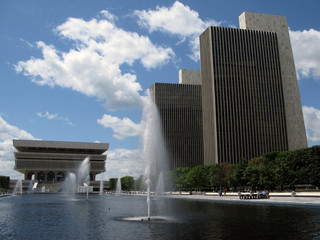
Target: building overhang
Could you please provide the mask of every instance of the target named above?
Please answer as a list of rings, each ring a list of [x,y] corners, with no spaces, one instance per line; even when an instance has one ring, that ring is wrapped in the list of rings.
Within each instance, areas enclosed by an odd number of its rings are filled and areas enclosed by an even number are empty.
[[[13,146],[20,152],[45,152],[58,153],[91,154],[102,154],[109,149],[109,143],[101,143],[79,142],[57,141],[28,140],[19,140],[13,139]]]
[[[47,141],[33,140],[13,140],[13,146],[19,151],[14,153],[15,159],[15,165],[14,169],[19,172],[25,174],[44,172],[46,173],[51,172],[56,173],[61,172],[65,173],[70,172],[77,172],[81,164],[85,158],[89,158],[90,169],[90,173],[95,175],[106,171],[105,166],[105,162],[108,156],[104,153],[109,149],[109,144],[105,143],[70,142]]]

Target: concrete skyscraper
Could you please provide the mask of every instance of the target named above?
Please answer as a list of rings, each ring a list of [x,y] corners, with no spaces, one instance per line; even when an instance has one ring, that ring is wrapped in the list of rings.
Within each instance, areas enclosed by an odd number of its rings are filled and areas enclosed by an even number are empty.
[[[163,133],[168,150],[169,158],[169,168],[172,169],[179,167],[191,167],[201,165],[203,165],[203,147],[202,124],[202,105],[200,71],[184,70],[180,70],[180,84],[154,83],[150,88],[151,95],[158,108],[163,128]]]
[[[240,28],[209,27],[200,35],[200,52],[201,70],[180,70],[179,75],[179,84],[169,84],[155,83],[151,88],[154,100],[158,107],[162,121],[164,134],[169,150],[171,168],[226,162],[231,163],[238,163],[241,158],[251,159],[272,151],[280,151],[293,150],[307,147],[307,142],[300,97],[286,17],[266,14],[244,12],[239,18]]]
[[[243,157],[248,159],[260,156],[267,152],[299,149],[307,146],[306,136],[299,93],[286,17],[246,12],[239,17],[241,29],[217,27],[209,27],[200,37],[203,117],[204,163],[208,164],[224,162],[236,163]]]
[[[280,61],[283,92],[285,107],[288,144],[288,150],[293,150],[305,147],[307,146],[306,132],[304,122],[297,78],[294,61],[286,17],[282,16],[266,14],[261,14],[249,12],[245,12],[239,16],[239,24],[241,29],[256,30],[270,32],[275,32],[277,36],[278,42],[279,59]]]

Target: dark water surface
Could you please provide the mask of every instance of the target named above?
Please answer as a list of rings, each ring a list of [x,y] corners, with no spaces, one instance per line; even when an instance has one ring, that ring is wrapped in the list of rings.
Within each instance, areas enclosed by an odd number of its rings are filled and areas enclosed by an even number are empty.
[[[148,221],[123,221],[124,218],[147,216],[146,197],[128,195],[118,197],[111,195],[90,195],[88,202],[84,195],[78,195],[74,198],[58,194],[31,194],[27,195],[0,198],[0,240],[13,239],[115,239],[121,240],[126,239],[320,239],[320,207],[250,204],[212,202],[166,199],[152,200],[152,216],[165,216],[164,220],[158,221],[154,220]]]

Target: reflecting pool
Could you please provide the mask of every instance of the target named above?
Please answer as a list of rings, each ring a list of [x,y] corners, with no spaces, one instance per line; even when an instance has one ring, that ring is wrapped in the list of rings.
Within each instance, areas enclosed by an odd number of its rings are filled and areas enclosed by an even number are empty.
[[[259,239],[320,239],[320,207],[304,206],[271,205],[211,202],[159,198],[151,200],[151,221],[141,221],[147,214],[146,197],[142,196],[126,195],[117,196],[113,195],[90,195],[89,200],[83,195],[76,195],[72,197],[60,194],[27,194],[0,198],[0,239],[131,239]]]

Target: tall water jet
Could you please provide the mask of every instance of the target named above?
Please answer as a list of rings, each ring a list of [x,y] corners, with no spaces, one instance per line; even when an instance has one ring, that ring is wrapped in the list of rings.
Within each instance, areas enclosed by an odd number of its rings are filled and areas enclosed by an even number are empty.
[[[33,188],[34,178],[34,174],[33,174],[29,183],[28,188],[28,193],[29,193],[33,192]]]
[[[160,116],[157,108],[149,93],[148,99],[144,108],[143,115],[144,130],[143,141],[143,159],[147,166],[144,173],[145,182],[147,186],[147,198],[148,216],[149,221],[150,219],[150,213],[151,203],[150,196],[152,184],[156,182],[157,177],[161,171],[168,170],[168,156],[163,136],[162,126]]]
[[[69,173],[64,182],[62,188],[62,192],[67,193],[72,193],[70,194],[74,195],[76,191],[76,177],[75,173]]]
[[[100,180],[100,185],[99,194],[102,195],[103,193],[104,188],[104,184],[103,180]]]
[[[85,189],[87,198],[88,201],[89,192],[90,180],[90,158],[88,157],[84,159],[84,160],[81,164],[78,170],[77,179],[77,186],[79,186],[83,185]]]
[[[163,171],[161,171],[159,175],[156,188],[155,192],[155,196],[160,197],[158,196],[163,196],[165,192],[164,187],[164,182]]]
[[[72,193],[74,196],[74,193],[79,192],[86,193],[87,195],[87,199],[88,199],[90,184],[90,160],[87,156],[80,165],[76,174],[74,173],[69,173],[63,184],[62,189],[62,191],[68,193]]]
[[[116,196],[120,196],[121,194],[122,189],[121,186],[121,178],[119,177],[117,181],[116,190]]]
[[[89,172],[90,174],[90,158],[88,157],[86,157],[83,161],[79,167],[77,174],[77,185],[80,186],[84,184],[85,182],[89,187],[90,181],[90,177]]]
[[[17,181],[14,188],[13,194],[16,195],[22,195],[22,180],[20,179],[18,180]]]

